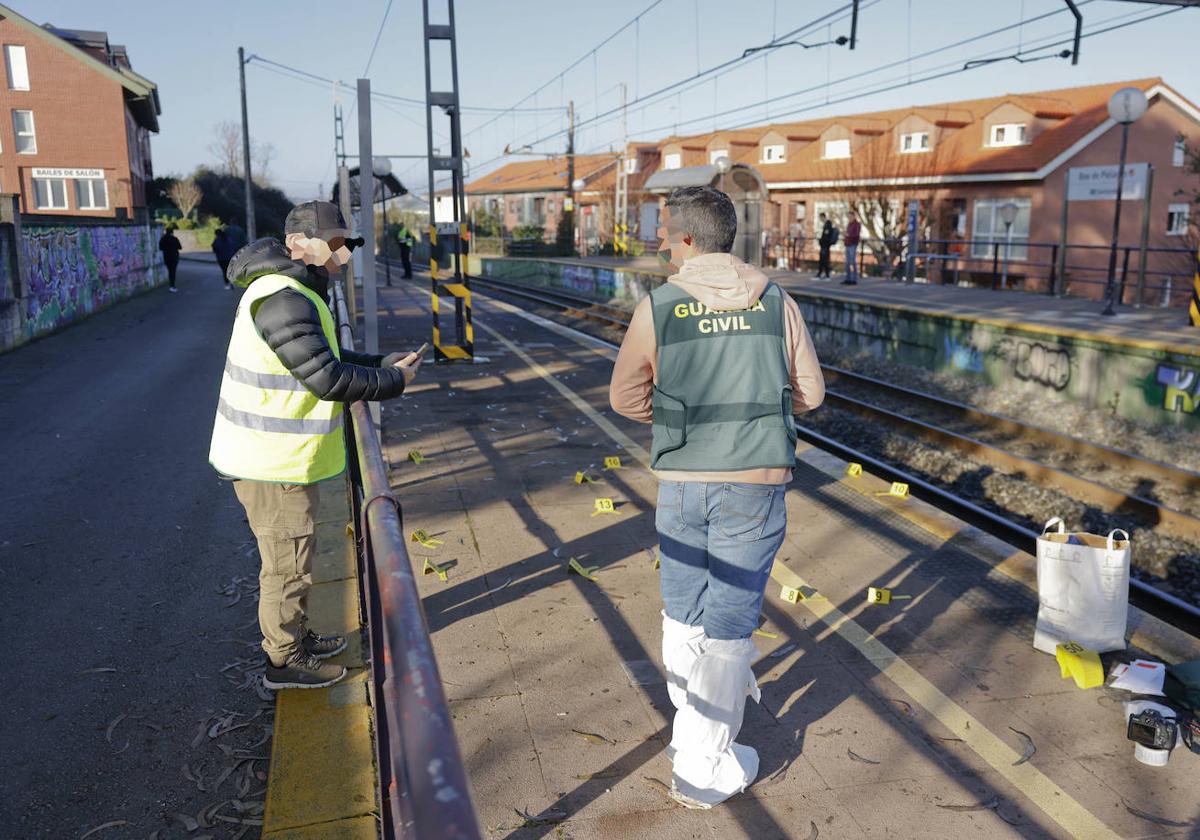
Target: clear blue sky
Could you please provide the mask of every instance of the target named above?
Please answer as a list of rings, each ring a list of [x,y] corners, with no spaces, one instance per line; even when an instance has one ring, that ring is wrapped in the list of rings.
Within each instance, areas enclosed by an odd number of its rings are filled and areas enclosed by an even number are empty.
[[[1060,0],[862,0],[857,48],[788,46],[737,65],[718,77],[628,108],[628,137],[641,139],[741,125],[1118,80],[1159,75],[1193,102],[1200,102],[1200,9],[1186,9],[1116,31],[1084,39],[1078,66],[1058,58],[1026,64],[1007,61],[878,94],[871,89],[948,70],[976,57],[1004,55],[1068,36],[1072,23]],[[652,4],[654,0],[459,0],[457,7],[460,89],[464,107],[508,108],[545,84],[522,108],[558,108],[573,97],[581,124],[576,142],[580,153],[621,145],[620,114],[589,125],[587,119],[620,105],[620,83],[625,81],[630,101],[740,55],[743,51],[849,5],[837,0],[661,0],[632,26],[591,55],[596,45]],[[134,69],[158,83],[162,102],[161,133],[151,141],[156,173],[183,173],[214,159],[207,149],[215,123],[239,120],[236,48],[351,85],[364,70],[388,0],[290,1],[212,0],[202,6],[135,0],[13,0],[14,9],[42,24],[109,31],[110,41],[127,45]],[[252,138],[275,145],[274,179],[295,200],[313,197],[333,181],[333,91],[329,85],[298,82],[253,63],[246,68]],[[562,150],[565,117],[560,110],[500,115],[477,111],[464,114],[464,137],[474,177],[495,166],[503,147],[541,140],[538,151]],[[369,73],[375,91],[423,100],[424,88],[419,0],[394,0]],[[373,109],[375,150],[395,154],[425,153],[424,107],[377,101]],[[1163,12],[1171,7],[1114,0],[1083,0],[1085,31]],[[397,161],[396,171],[411,190],[426,192],[424,162]],[[808,44],[849,33],[849,19],[831,22],[799,35]],[[1027,24],[923,59],[918,54],[1024,20]],[[348,124],[347,151],[357,153],[357,118]],[[337,92],[348,115],[353,104],[353,91]],[[896,62],[896,66],[846,81],[839,80]],[[715,119],[712,113],[753,106]],[[559,71],[583,58],[562,80]]]

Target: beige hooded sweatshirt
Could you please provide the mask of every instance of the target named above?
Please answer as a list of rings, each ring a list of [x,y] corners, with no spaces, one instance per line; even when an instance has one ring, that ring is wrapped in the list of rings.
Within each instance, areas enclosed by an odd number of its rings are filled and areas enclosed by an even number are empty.
[[[637,422],[652,423],[652,387],[657,380],[657,351],[650,297],[645,297],[636,307],[616,361],[610,386],[610,404],[616,412]],[[769,280],[760,270],[727,253],[709,253],[686,260],[678,273],[668,279],[700,302],[715,310],[743,310],[755,305],[765,289]],[[785,295],[785,337],[788,349],[794,413],[799,414],[815,409],[824,399],[825,387],[818,359],[798,305],[791,297]],[[792,480],[789,468],[760,468],[740,471],[707,472],[655,471],[660,480],[780,484]]]

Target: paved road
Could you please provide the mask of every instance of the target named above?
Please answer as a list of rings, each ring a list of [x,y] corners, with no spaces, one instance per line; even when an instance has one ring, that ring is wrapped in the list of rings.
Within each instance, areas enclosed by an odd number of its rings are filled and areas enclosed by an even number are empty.
[[[2,662],[3,745],[0,749],[0,837],[75,838],[103,823],[125,820],[91,836],[92,840],[147,837],[177,812],[194,816],[206,805],[262,790],[266,760],[236,766],[214,793],[185,777],[198,774],[208,789],[242,750],[269,736],[270,711],[252,688],[237,688],[241,671],[220,669],[238,657],[257,657],[257,648],[236,642],[257,640],[253,597],[223,596],[218,590],[240,574],[256,579],[257,565],[248,528],[230,487],[217,479],[206,459],[223,358],[238,294],[222,290],[216,265],[183,262],[177,295],[161,288],[0,358],[0,427],[5,428],[0,515],[0,636],[8,647]],[[240,713],[226,725],[239,724],[262,709],[250,727],[194,742],[202,719],[225,710]],[[218,822],[216,837],[231,836],[244,825]],[[247,754],[269,754],[269,740]]]

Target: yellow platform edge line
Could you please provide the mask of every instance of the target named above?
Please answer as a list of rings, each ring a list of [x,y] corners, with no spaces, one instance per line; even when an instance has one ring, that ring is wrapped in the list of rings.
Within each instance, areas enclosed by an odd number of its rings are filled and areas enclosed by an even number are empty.
[[[1030,764],[1012,765],[1020,756],[1000,738],[991,732],[866,630],[825,599],[806,599],[803,603],[810,612],[851,644],[885,676],[970,747],[978,755],[1073,837],[1093,840],[1119,840],[1120,836],[1039,770]],[[504,346],[645,467],[649,468],[649,455],[646,450],[618,429],[583,399],[514,343],[486,324],[480,323],[481,328]],[[770,575],[777,583],[797,588],[811,585],[777,560]]]

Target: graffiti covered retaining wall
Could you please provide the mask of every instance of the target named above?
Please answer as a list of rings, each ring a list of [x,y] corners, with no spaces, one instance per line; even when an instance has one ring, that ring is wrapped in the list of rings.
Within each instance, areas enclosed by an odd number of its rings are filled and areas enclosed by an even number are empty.
[[[1152,425],[1181,424],[1200,430],[1200,351],[1118,339],[1101,341],[1079,334],[1057,334],[1050,330],[994,322],[969,320],[904,308],[832,299],[804,293],[794,293],[818,348],[828,346],[863,352],[934,371],[950,372],[1001,388],[1041,394]]]
[[[0,350],[5,350],[56,330],[120,301],[165,282],[166,271],[156,244],[162,230],[144,225],[29,225],[22,230],[19,242],[15,243],[24,281],[20,294],[8,299],[0,334]],[[14,288],[19,281],[12,278],[11,284]]]
[[[564,291],[575,295],[618,306],[627,305],[630,309],[653,288],[663,282],[665,275],[559,260],[507,258],[494,258],[479,256],[480,274],[533,287]]]

